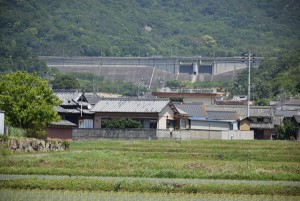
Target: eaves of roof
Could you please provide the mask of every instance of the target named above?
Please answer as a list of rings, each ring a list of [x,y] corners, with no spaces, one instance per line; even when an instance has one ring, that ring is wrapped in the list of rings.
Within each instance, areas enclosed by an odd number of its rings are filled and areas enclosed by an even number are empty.
[[[166,92],[153,92],[152,95],[155,96],[165,98],[169,98],[186,97],[211,97],[215,98],[217,97],[221,97],[221,95],[217,93],[182,93]]]
[[[202,118],[190,117],[187,119],[197,121],[212,122],[223,122],[232,123],[238,121],[236,120],[216,120],[212,119]]]

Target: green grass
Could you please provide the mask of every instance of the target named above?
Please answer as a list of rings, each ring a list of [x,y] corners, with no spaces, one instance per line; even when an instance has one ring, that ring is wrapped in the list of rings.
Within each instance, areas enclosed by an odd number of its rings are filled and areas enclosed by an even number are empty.
[[[0,201],[24,201],[22,200],[38,201],[43,200],[52,201],[84,201],[82,200],[91,201],[112,201],[110,200],[119,201],[129,200],[132,201],[154,201],[197,201],[201,200],[203,201],[236,200],[246,201],[247,200],[255,201],[262,200],[266,201],[299,200],[300,198],[299,196],[285,196],[277,195],[273,196],[265,195],[247,195],[225,194],[197,194],[175,193],[151,193],[129,192],[118,192],[110,191],[100,192],[80,191],[76,192],[72,191],[48,190],[23,190],[1,189],[0,192]]]
[[[300,196],[300,186],[269,185],[257,185],[235,184],[200,184],[172,183],[163,182],[163,183],[140,181],[107,181],[101,180],[79,179],[62,179],[58,180],[54,179],[41,179],[33,178],[31,179],[19,179],[8,181],[2,181],[0,184],[0,189],[23,189],[30,190],[37,189],[41,190],[84,191],[108,191],[121,192],[166,193],[176,193],[199,194],[233,194],[264,195],[272,196],[276,195],[287,196]]]
[[[88,141],[72,142],[69,150],[62,152],[50,152],[26,154],[27,153],[0,156],[0,174],[31,174],[54,175],[74,175],[97,176],[134,177],[187,178],[210,179],[234,179],[257,180],[277,180],[300,181],[300,146],[299,142],[291,141],[219,141],[215,140],[201,141],[126,141],[99,140],[95,141]]]

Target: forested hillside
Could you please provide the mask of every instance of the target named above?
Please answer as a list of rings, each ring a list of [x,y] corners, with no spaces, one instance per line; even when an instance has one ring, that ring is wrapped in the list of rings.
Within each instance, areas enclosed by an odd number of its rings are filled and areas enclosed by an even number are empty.
[[[1,59],[9,63],[17,49],[24,48],[24,52],[31,51],[36,55],[83,56],[151,56],[156,55],[171,56],[179,55],[186,56],[200,55],[205,56],[228,56],[239,55],[248,49],[260,56],[277,56],[283,49],[292,49],[299,47],[300,35],[300,2],[296,0],[271,0],[267,1],[255,0],[248,1],[238,0],[105,0],[91,0],[87,1],[69,0],[0,0],[0,34]]]

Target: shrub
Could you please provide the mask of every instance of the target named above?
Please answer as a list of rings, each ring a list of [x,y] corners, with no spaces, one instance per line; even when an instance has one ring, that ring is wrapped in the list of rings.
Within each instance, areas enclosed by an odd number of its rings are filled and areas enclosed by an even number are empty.
[[[121,119],[107,120],[103,122],[103,127],[106,128],[113,129],[117,129],[134,128],[142,128],[142,123],[136,120],[125,118],[123,118]]]
[[[64,140],[63,139],[62,144],[65,148],[65,149],[69,149],[71,143],[69,142],[71,141]]]

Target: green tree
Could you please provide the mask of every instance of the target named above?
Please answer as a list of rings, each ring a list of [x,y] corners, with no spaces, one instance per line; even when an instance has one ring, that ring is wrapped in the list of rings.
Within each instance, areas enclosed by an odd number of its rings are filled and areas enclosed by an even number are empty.
[[[11,73],[4,75],[0,75],[0,109],[5,111],[5,119],[8,124],[15,127],[26,129],[29,137],[43,137],[44,131],[46,124],[51,122],[58,121],[59,117],[57,113],[53,107],[59,105],[60,103],[59,99],[55,96],[49,87],[47,82],[38,77],[36,73],[30,74],[23,72],[18,71],[15,73]]]
[[[167,80],[165,83],[165,87],[174,88],[180,88],[181,86],[181,81],[179,80]]]
[[[296,133],[298,129],[297,125],[294,121],[288,120],[284,120],[283,123],[276,128],[276,131],[278,139],[296,139]]]
[[[56,76],[52,82],[51,80],[52,88],[55,89],[79,89],[80,87],[80,85],[78,81],[74,75],[70,74],[61,74],[57,76]]]

